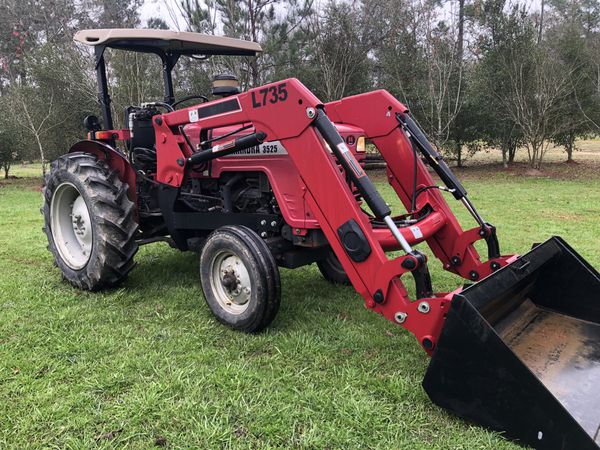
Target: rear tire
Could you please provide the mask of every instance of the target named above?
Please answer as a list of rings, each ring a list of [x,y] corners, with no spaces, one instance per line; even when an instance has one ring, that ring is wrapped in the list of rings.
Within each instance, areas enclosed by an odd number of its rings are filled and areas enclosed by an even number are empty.
[[[105,162],[90,154],[77,152],[64,155],[53,162],[44,182],[43,192],[44,202],[41,210],[45,221],[44,231],[47,235],[49,251],[53,254],[55,263],[61,270],[64,278],[73,285],[81,289],[94,290],[113,286],[123,281],[134,266],[133,258],[138,249],[135,239],[138,228],[135,218],[135,205],[128,197],[128,185],[119,179],[116,171],[111,170]]]
[[[332,283],[337,284],[350,285],[351,283],[340,262],[333,250],[330,250],[326,258],[317,262],[317,265],[321,273],[326,280]]]
[[[200,256],[200,275],[202,287],[207,304],[218,321],[240,331],[251,333],[260,331],[270,324],[278,311],[281,295],[279,271],[270,250],[264,241],[252,230],[243,226],[224,226],[214,231],[207,239]]]

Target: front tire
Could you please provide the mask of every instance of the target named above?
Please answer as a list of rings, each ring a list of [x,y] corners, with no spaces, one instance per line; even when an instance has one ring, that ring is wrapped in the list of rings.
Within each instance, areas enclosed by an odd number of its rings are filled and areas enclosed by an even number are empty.
[[[271,323],[279,308],[281,293],[279,271],[270,250],[264,241],[252,230],[243,226],[224,226],[214,231],[207,239],[200,256],[200,274],[202,287],[206,301],[213,314],[220,322],[238,330],[250,333],[261,331]]]
[[[138,249],[135,239],[138,228],[135,218],[135,204],[127,197],[128,185],[118,178],[116,171],[111,170],[105,162],[90,154],[78,152],[62,156],[52,163],[50,171],[46,176],[43,191],[44,203],[42,209],[45,224],[44,230],[48,240],[48,248],[66,280],[80,289],[93,290],[114,286],[124,280],[134,265],[133,258]]]
[[[351,285],[351,283],[338,258],[331,249],[328,253],[327,257],[317,262],[317,265],[323,277],[328,281],[334,284]]]

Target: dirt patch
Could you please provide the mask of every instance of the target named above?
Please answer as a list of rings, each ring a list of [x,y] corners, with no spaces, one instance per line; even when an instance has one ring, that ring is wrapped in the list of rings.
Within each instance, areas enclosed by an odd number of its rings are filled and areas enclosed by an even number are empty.
[[[520,162],[511,164],[506,168],[500,163],[483,164],[479,163],[464,167],[453,167],[452,169],[460,178],[469,179],[485,180],[492,176],[520,177],[547,178],[561,180],[577,180],[581,179],[592,180],[600,180],[600,159],[596,160],[588,160],[574,163],[560,162],[552,162],[544,163],[539,170],[533,169],[526,163]]]
[[[524,172],[525,177],[526,176],[535,177],[543,177],[547,176],[545,173],[540,170],[536,169],[530,169]]]
[[[526,163],[522,162],[512,163],[506,168],[500,163],[494,163],[468,162],[469,166],[459,167],[451,167],[451,170],[456,173],[460,179],[469,180],[487,180],[491,177],[495,176],[502,177],[521,177],[542,178],[562,180],[577,180],[581,179],[590,180],[600,180],[600,158],[597,160],[588,160],[577,162],[552,162],[544,163],[540,170],[533,169]],[[377,181],[386,181],[386,174],[385,170],[377,169],[368,171],[370,177]],[[430,174],[436,181],[438,177],[434,172]]]
[[[234,436],[238,438],[242,438],[248,435],[248,430],[243,426],[237,426],[234,431]]]
[[[49,267],[48,263],[45,261],[33,259],[23,258],[17,256],[3,255],[4,261],[9,261],[16,265],[30,267],[37,267],[41,269],[48,269]]]
[[[558,212],[554,211],[542,210],[540,213],[542,217],[552,220],[571,221],[575,221],[584,219],[583,215],[575,213],[570,213]]]
[[[8,179],[0,178],[0,189],[7,187],[13,187],[25,189],[30,191],[41,192],[42,188],[42,179],[37,177],[33,178],[23,177],[9,177]]]
[[[160,447],[166,447],[167,445],[167,439],[163,436],[157,436],[155,439],[155,446]]]
[[[539,170],[532,170],[526,159],[526,153],[520,152],[518,160],[504,167],[501,161],[500,151],[482,152],[475,157],[467,159],[464,167],[456,167],[454,162],[447,161],[453,171],[463,179],[472,179],[485,180],[492,176],[524,176],[538,178],[545,178],[571,180],[580,179],[593,179],[600,180],[600,140],[578,142],[578,147],[582,150],[575,153],[573,161],[567,161],[565,153],[560,149],[554,149],[546,154],[544,162]],[[368,170],[369,175],[378,181],[386,178],[386,168]],[[437,179],[436,173],[431,172],[432,178]]]
[[[102,440],[108,441],[112,440],[117,437],[117,435],[123,431],[122,429],[118,429],[118,430],[111,431],[97,434],[94,438],[96,442],[97,442],[104,441]]]
[[[531,169],[527,163],[514,163],[505,168],[500,164],[477,164],[472,166],[460,168],[452,168],[456,173],[465,178],[485,179],[492,175],[502,175],[510,177],[514,176],[516,177],[521,176],[537,178],[544,178],[568,180],[585,179],[591,179],[600,180],[600,160],[596,161],[588,161],[574,163],[560,162],[552,162],[544,163],[540,169]]]

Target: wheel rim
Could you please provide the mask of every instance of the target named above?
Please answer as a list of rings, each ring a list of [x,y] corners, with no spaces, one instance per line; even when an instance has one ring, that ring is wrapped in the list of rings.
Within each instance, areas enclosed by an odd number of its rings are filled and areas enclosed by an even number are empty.
[[[231,252],[223,251],[215,256],[212,263],[210,273],[211,288],[220,306],[226,311],[231,314],[238,315],[243,313],[248,307],[252,292],[252,286],[249,273],[243,262],[238,256]]]
[[[52,236],[56,247],[63,261],[71,268],[75,270],[81,269],[88,263],[91,254],[93,239],[92,228],[89,211],[83,197],[72,183],[66,182],[61,184],[56,188],[52,197],[50,211]]]

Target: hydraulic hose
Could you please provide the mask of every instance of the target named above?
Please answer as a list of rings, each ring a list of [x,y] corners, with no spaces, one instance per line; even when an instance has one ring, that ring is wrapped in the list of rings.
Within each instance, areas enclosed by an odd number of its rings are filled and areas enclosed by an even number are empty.
[[[234,139],[224,144],[216,145],[209,149],[195,153],[188,158],[187,159],[187,163],[192,165],[201,163],[212,160],[216,158],[221,157],[252,147],[262,144],[267,136],[265,132],[260,131]]]

